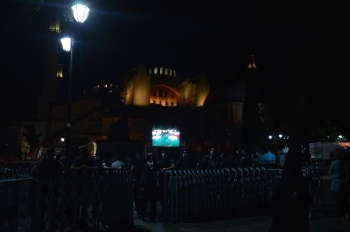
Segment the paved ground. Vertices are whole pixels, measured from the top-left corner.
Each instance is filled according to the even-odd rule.
[[[170,222],[162,222],[158,220],[154,223],[150,222],[147,220],[143,221],[135,217],[135,224],[137,231],[172,232],[224,232],[228,231],[233,232],[233,231],[242,232],[267,232],[273,220],[273,215],[266,215],[262,216],[258,216],[241,218],[235,218],[227,220],[209,222],[195,223],[182,223],[174,224]],[[317,217],[309,221],[311,230],[313,232],[350,232],[350,222],[345,222],[336,216],[335,209],[333,208],[325,208],[316,210]]]
[[[138,218],[137,214],[134,214],[134,218],[136,229],[136,231],[143,232],[224,232],[228,231],[233,232],[268,232],[273,220],[273,215],[266,215],[249,217],[239,218],[234,218],[226,220],[208,222],[194,223],[179,223],[175,224],[170,222],[163,222],[158,219],[155,223],[150,222],[147,220],[143,221]],[[350,222],[343,222],[337,214],[332,193],[328,187],[331,184],[327,181],[325,182],[324,201],[324,206],[315,207],[314,212],[315,218],[310,220],[310,224],[311,232],[350,232]],[[157,207],[159,213],[161,210],[159,203]]]

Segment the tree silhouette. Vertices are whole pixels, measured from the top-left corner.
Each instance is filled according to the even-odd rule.
[[[27,142],[28,143],[30,147],[30,151],[31,151],[39,145],[40,140],[39,138],[41,137],[42,133],[37,134],[36,131],[36,129],[34,125],[23,126],[27,130],[23,134],[25,142]]]
[[[243,121],[242,128],[242,139],[244,147],[251,151],[255,151],[260,149],[261,144],[263,143],[264,137],[264,128],[261,117],[260,112],[261,108],[260,108],[258,99],[257,90],[254,82],[250,81],[247,85],[245,92],[245,99],[243,107],[243,112],[242,121]]]

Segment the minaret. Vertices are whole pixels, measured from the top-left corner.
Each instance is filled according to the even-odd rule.
[[[256,79],[255,78],[257,66],[255,64],[255,59],[254,55],[249,55],[249,63],[247,68],[248,72],[248,81],[254,83],[255,83]]]
[[[46,46],[46,57],[45,70],[43,84],[41,92],[38,103],[37,116],[37,121],[49,121],[50,119],[52,103],[56,100],[57,96],[57,78],[59,74],[58,71],[59,66],[58,64],[59,46],[58,39],[58,35],[60,32],[60,19],[56,16],[50,23],[48,30],[48,40]]]
[[[132,79],[133,81],[133,105],[142,106],[148,106],[150,102],[150,77],[147,73],[147,69],[145,65],[141,64],[137,67],[137,74],[133,75]]]

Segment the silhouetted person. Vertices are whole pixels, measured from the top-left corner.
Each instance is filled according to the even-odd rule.
[[[166,171],[175,169],[175,163],[166,150],[162,150],[162,155],[161,157],[159,162],[158,160],[158,166],[160,171],[159,173],[158,184],[160,200],[162,211],[160,217],[162,218],[167,217],[168,213],[164,211],[166,207],[169,211],[169,193],[167,190],[167,186],[164,185],[169,182],[170,175],[165,176],[167,177],[164,176]],[[166,199],[164,198],[167,197]]]
[[[208,155],[205,153],[203,153],[202,158],[197,162],[196,167],[197,170],[205,170],[209,167],[208,166],[209,155]]]
[[[83,176],[87,175],[91,175],[92,178],[92,172],[96,170],[98,170],[98,168],[93,157],[91,157],[89,152],[87,148],[82,148],[80,149],[79,150],[79,156],[73,159],[70,169],[72,171],[77,175]],[[79,185],[77,187],[77,193],[79,197],[79,198],[78,202],[76,202],[79,207],[77,207],[78,213],[77,211],[78,218],[79,216],[78,223],[78,227],[81,228],[86,229],[87,227],[88,214],[87,208],[88,210],[88,204],[86,196],[85,196],[87,193],[83,191],[83,186]],[[91,187],[89,184],[89,189],[87,190],[91,192]],[[80,213],[79,212],[79,208],[81,208]]]
[[[235,167],[234,158],[232,152],[221,152],[221,159],[222,159],[220,164],[220,168],[233,168]]]
[[[310,232],[308,213],[308,208],[311,207],[311,198],[308,189],[308,180],[303,175],[301,167],[302,154],[301,152],[300,145],[292,145],[289,149],[279,185],[277,189],[276,202],[275,216],[269,232]]]
[[[138,194],[142,194],[141,206],[140,211],[140,218],[144,221],[148,203],[149,201],[150,207],[150,221],[155,223],[156,219],[156,203],[159,199],[157,181],[156,171],[157,173],[156,167],[153,162],[155,159],[154,155],[152,153],[148,153],[147,156],[147,162],[145,166],[144,165],[144,170],[142,178],[140,184],[141,192]]]
[[[32,174],[39,177],[39,183],[42,183],[40,190],[41,196],[39,196],[39,200],[43,204],[39,206],[40,208],[40,219],[39,232],[44,226],[44,222],[45,212],[50,213],[49,211],[51,208],[51,212],[54,218],[50,218],[50,223],[49,230],[53,230],[54,225],[54,221],[58,215],[58,211],[57,206],[59,199],[59,193],[60,183],[58,178],[64,170],[64,165],[60,160],[55,158],[56,152],[55,148],[49,148],[46,155],[43,159],[38,165],[33,168]],[[50,207],[44,207],[49,204],[54,204]],[[53,182],[53,187],[51,190],[49,187]]]
[[[331,164],[328,172],[331,176],[331,191],[333,192],[334,196],[338,209],[339,214],[342,218],[342,220],[349,220],[349,212],[348,193],[349,171],[347,162],[343,161],[344,159],[344,152],[337,149],[334,153],[334,159]]]
[[[184,149],[183,152],[182,157],[179,158],[176,164],[176,169],[179,170],[191,170],[195,169],[196,165],[191,156],[188,149]]]
[[[210,150],[210,154],[208,162],[208,168],[206,169],[211,170],[212,170],[216,169],[220,167],[221,160],[221,156],[216,153],[218,153],[217,148],[217,146],[212,146]]]
[[[131,157],[130,162],[130,169],[132,176],[133,182],[132,189],[134,200],[135,211],[138,213],[140,213],[140,200],[138,199],[139,191],[139,185],[141,181],[145,164],[146,164],[146,160],[145,160],[141,150],[137,150],[134,157]]]
[[[111,167],[116,169],[119,170],[126,170],[126,166],[125,162],[121,161],[123,160],[124,151],[120,150],[119,150],[117,155],[116,157],[116,161],[112,163]]]

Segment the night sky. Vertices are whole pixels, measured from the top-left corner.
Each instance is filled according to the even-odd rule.
[[[115,81],[122,72],[130,70],[141,63],[151,67],[158,66],[175,69],[180,77],[194,78],[202,72],[207,73],[210,82],[214,88],[228,78],[245,79],[249,55],[254,53],[258,69],[257,78],[267,101],[273,101],[277,104],[283,104],[284,99],[296,92],[303,91],[322,96],[319,100],[333,102],[347,97],[346,73],[348,50],[345,41],[347,32],[345,7],[329,1],[311,1],[275,3],[271,1],[238,1],[223,3],[223,1],[158,1],[132,0],[124,1],[110,0],[98,1],[90,0],[91,13],[87,21],[77,29],[79,37],[74,56],[74,70],[73,83],[78,82],[83,86],[92,86],[98,83]],[[67,1],[58,1],[46,0],[40,11],[25,13],[12,11],[11,7],[1,9],[1,49],[2,59],[0,67],[1,83],[1,103],[9,114],[15,118],[21,118],[35,113],[44,73],[46,35],[45,30],[48,26],[47,15],[68,8]],[[68,69],[69,55],[61,51],[59,61]],[[71,28],[72,24],[62,22],[62,35]],[[343,101],[336,101],[340,106]],[[73,91],[80,92],[80,88]]]

